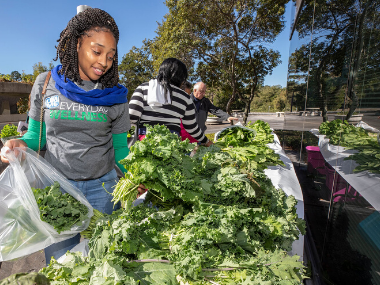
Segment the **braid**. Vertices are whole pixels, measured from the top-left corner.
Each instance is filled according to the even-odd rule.
[[[80,84],[82,83],[79,72],[77,47],[78,39],[87,34],[87,32],[91,30],[100,31],[108,31],[112,33],[115,39],[117,45],[119,38],[119,30],[113,18],[106,12],[100,9],[94,8],[89,8],[78,14],[71,19],[65,29],[60,34],[60,38],[56,41],[58,42],[56,58],[54,60],[60,59],[62,66],[60,73],[65,76],[65,82],[67,78]],[[117,86],[119,78],[118,75],[118,54],[116,49],[113,63],[111,67],[98,81],[102,84],[103,88],[107,88]]]

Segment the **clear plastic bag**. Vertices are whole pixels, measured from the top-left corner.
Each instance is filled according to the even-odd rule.
[[[80,190],[75,187],[46,161],[43,157],[38,157],[37,153],[30,149],[15,148],[13,152],[4,146],[1,153],[10,161],[10,165],[6,168],[0,176],[0,261],[10,260],[24,256],[45,248],[50,245],[72,237],[87,228],[93,213],[93,209]],[[43,188],[53,185],[56,180],[60,185],[60,190],[64,193],[68,193],[87,207],[88,209],[87,219],[83,221],[80,225],[73,226],[69,231],[65,231],[58,234],[56,230],[49,224],[40,220],[40,212],[31,187],[44,189]]]

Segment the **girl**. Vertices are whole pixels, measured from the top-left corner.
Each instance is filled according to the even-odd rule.
[[[127,156],[129,151],[127,145],[127,133],[130,128],[126,88],[118,84],[118,60],[117,45],[119,38],[119,30],[114,20],[108,13],[99,9],[89,8],[72,18],[65,29],[61,32],[57,48],[57,57],[61,63],[51,71],[51,78],[49,73],[43,73],[38,76],[32,89],[31,96],[30,120],[28,132],[19,140],[10,140],[4,145],[12,149],[16,147],[28,147],[35,150],[39,149],[41,115],[43,115],[41,143],[41,148],[46,144],[45,159],[80,189],[94,208],[104,213],[111,214],[113,210],[112,196],[105,191],[111,192],[118,179],[115,170],[115,161],[121,169],[126,170],[117,162]],[[58,258],[79,243],[80,234],[75,237],[52,245],[45,249],[46,263],[49,264],[51,256]],[[3,156],[1,161],[8,162]]]

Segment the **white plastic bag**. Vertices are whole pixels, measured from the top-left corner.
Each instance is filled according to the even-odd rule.
[[[5,147],[2,150],[2,154],[10,161],[10,165],[6,168],[0,176],[0,261],[10,260],[24,256],[45,248],[50,245],[72,237],[87,228],[93,213],[93,209],[80,190],[75,187],[46,161],[32,150],[27,148],[24,150],[20,148],[16,148],[12,151]],[[68,193],[87,207],[88,209],[87,219],[81,223],[81,225],[73,226],[69,231],[65,231],[58,234],[56,230],[51,225],[40,220],[40,212],[31,187],[44,189],[43,188],[53,185],[55,181],[59,182],[62,193]]]
[[[363,121],[360,121],[356,126],[356,127],[360,127],[370,132],[377,133],[379,133],[380,131],[376,128],[373,127],[369,125]]]

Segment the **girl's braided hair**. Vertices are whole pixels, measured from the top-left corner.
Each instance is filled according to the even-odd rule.
[[[88,8],[75,16],[70,20],[67,26],[60,34],[60,38],[58,39],[57,54],[55,60],[59,58],[62,65],[62,69],[59,72],[67,78],[75,82],[82,83],[79,73],[77,45],[79,39],[83,36],[88,36],[87,32],[93,30],[97,32],[101,31],[112,32],[117,44],[119,39],[119,30],[113,18],[106,12],[100,9],[94,8]],[[112,88],[113,86],[117,86],[118,80],[118,54],[116,50],[112,66],[98,81],[102,84],[103,88]]]

